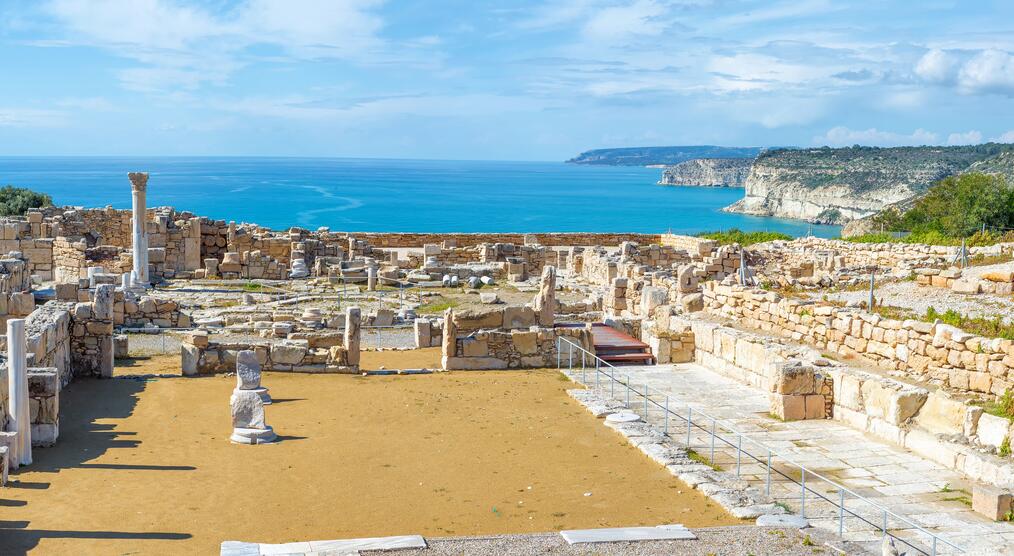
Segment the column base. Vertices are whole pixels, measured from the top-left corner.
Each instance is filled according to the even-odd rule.
[[[251,445],[272,443],[277,439],[277,435],[273,431],[272,427],[269,426],[265,429],[235,428],[230,438],[233,443]]]

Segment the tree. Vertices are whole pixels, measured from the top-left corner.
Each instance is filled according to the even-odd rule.
[[[52,200],[49,195],[33,191],[26,188],[19,188],[8,185],[0,188],[0,216],[24,215],[31,208],[38,208],[52,206]]]
[[[946,178],[935,185],[907,211],[900,215],[886,213],[880,218],[894,230],[918,232],[936,232],[953,237],[964,237],[975,233],[984,225],[988,227],[1014,227],[1014,188],[1008,185],[1002,176],[990,174],[970,173]]]

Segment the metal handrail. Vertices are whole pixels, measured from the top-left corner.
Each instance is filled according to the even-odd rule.
[[[610,397],[615,398],[614,386],[617,382],[627,388],[625,405],[630,408],[630,392],[644,398],[645,422],[648,422],[649,404],[663,411],[666,416],[663,434],[672,439],[668,432],[669,414],[687,422],[687,448],[690,449],[690,436],[694,427],[711,435],[711,461],[714,465],[715,441],[720,441],[726,445],[737,450],[737,476],[741,465],[741,456],[744,454],[758,463],[766,463],[768,472],[765,491],[770,495],[771,471],[801,486],[801,515],[805,518],[805,502],[807,491],[838,508],[839,536],[843,537],[845,512],[869,525],[881,529],[885,536],[890,536],[922,554],[936,556],[938,541],[963,554],[962,548],[906,518],[838,483],[772,449],[763,443],[723,423],[720,427],[737,436],[736,444],[722,437],[718,431],[719,419],[687,404],[687,413],[685,417],[670,408],[669,395],[645,384],[643,390],[631,387],[630,377],[626,374],[626,383],[616,379],[616,367],[567,338],[557,336],[557,369],[563,369],[562,348],[564,341],[568,346],[568,369],[573,370],[574,350],[581,352],[583,373],[587,371],[586,360],[590,356],[595,364],[596,388],[600,388],[599,375],[605,375],[610,381]],[[931,543],[929,552],[911,542],[892,534],[888,530],[888,515],[928,536]],[[877,524],[845,507],[845,493],[870,505],[882,515],[882,524]],[[839,500],[835,501],[806,485],[807,477],[818,478],[839,491]],[[800,470],[800,481],[772,467],[772,457],[776,457]],[[744,450],[742,444],[744,440],[766,451],[766,460]],[[710,430],[693,421],[696,414],[712,422]],[[652,393],[665,398],[665,404],[649,399]],[[602,370],[603,365],[611,369],[608,373]],[[586,377],[581,383],[587,383]]]

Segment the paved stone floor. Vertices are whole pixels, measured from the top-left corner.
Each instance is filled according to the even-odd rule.
[[[643,392],[645,383],[652,389],[648,420],[662,427],[666,394],[670,409],[681,415],[668,421],[668,434],[685,442],[687,405],[692,409],[694,427],[690,447],[703,458],[710,461],[712,416],[717,419],[719,431],[732,429],[743,436],[730,432],[720,435],[730,444],[716,443],[715,463],[725,471],[739,471],[744,479],[764,489],[767,482],[767,448],[774,452],[770,487],[772,496],[796,514],[803,510],[814,526],[837,532],[840,524],[837,503],[842,491],[812,475],[806,477],[806,485],[836,503],[820,500],[810,491],[802,498],[799,468],[787,463],[786,458],[835,482],[963,548],[967,552],[981,554],[1010,554],[1014,543],[1014,524],[990,522],[970,510],[971,486],[958,473],[831,420],[783,422],[770,417],[767,393],[741,384],[693,363],[650,367],[621,367],[617,379],[628,380],[638,392]],[[847,514],[842,524],[846,539],[862,543],[879,553],[884,515],[881,510],[846,493],[845,506],[869,522]],[[929,537],[912,526],[888,514],[887,526],[893,535],[911,541],[927,553],[933,552]],[[629,393],[630,406],[643,416],[644,397]],[[594,388],[594,371],[589,371],[584,379],[578,368],[571,375]],[[612,395],[621,402],[628,399],[627,388],[615,384]],[[943,543],[937,543],[937,554],[958,553]],[[744,452],[737,467],[737,447],[740,442]],[[609,380],[601,380],[600,388],[609,390]]]

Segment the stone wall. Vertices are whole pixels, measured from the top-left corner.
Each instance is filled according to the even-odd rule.
[[[446,323],[455,321],[454,312],[449,310],[444,318],[445,328],[442,339],[442,365],[445,370],[487,370],[517,368],[546,368],[555,367],[557,363],[557,337],[565,337],[594,354],[591,325],[584,327],[563,327],[559,328],[532,326],[526,329],[475,329],[462,337],[452,326],[448,332]]]
[[[71,367],[75,376],[112,377],[114,355],[113,346],[114,286],[105,283],[94,290],[92,301],[74,303],[71,307]]]
[[[188,376],[226,372],[234,372],[237,352],[247,350],[255,351],[264,371],[319,373],[358,373],[360,357],[360,331],[361,311],[354,307],[346,310],[344,334],[340,342],[336,342],[336,336],[332,334],[325,335],[309,333],[302,337],[292,334],[288,339],[276,342],[214,342],[206,331],[197,331],[187,336],[181,347],[181,361],[183,374]]]
[[[743,325],[791,338],[842,356],[864,356],[882,369],[901,372],[913,379],[947,387],[960,392],[1000,395],[1014,384],[1014,342],[1004,339],[979,337],[945,324],[883,318],[877,315],[815,302],[784,298],[777,293],[707,282],[703,291],[706,310],[710,313],[735,320]]]
[[[427,244],[441,244],[446,241],[452,241],[458,247],[474,246],[483,243],[537,244],[549,247],[556,246],[593,246],[597,245],[616,246],[626,241],[632,241],[644,244],[658,243],[661,237],[657,234],[613,233],[536,233],[532,234],[510,233],[384,233],[348,232],[350,236],[366,241],[376,247],[388,248],[421,247]]]

